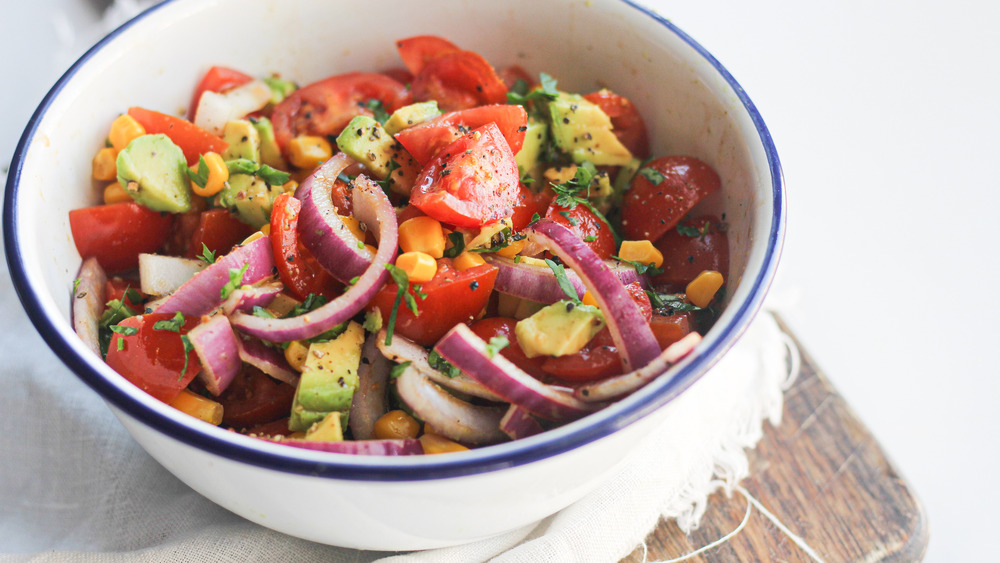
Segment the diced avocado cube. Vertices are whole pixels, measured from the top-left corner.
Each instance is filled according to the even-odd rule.
[[[260,147],[259,151],[261,163],[272,167],[279,170],[287,170],[288,166],[277,143],[272,123],[268,118],[262,116],[250,119],[250,122],[257,131],[260,141]]]
[[[641,166],[642,161],[637,158],[633,158],[629,163],[621,167],[615,177],[614,182],[614,191],[618,194],[622,194],[628,190],[632,179]]]
[[[256,162],[260,162],[261,139],[257,130],[249,120],[234,120],[226,123],[223,134],[223,140],[229,145],[222,155],[224,160],[246,159]]]
[[[515,155],[515,160],[518,166],[519,174],[522,176],[529,174],[535,175],[538,163],[542,150],[549,138],[548,127],[547,123],[541,120],[536,120],[533,116],[529,116],[523,145],[519,152]]]
[[[388,187],[393,191],[402,195],[408,195],[421,168],[412,157],[374,118],[366,116],[355,116],[337,138],[337,145],[340,150],[367,168],[379,181],[391,176]]]
[[[394,112],[384,124],[384,128],[390,135],[394,135],[398,132],[429,120],[441,115],[437,102],[432,100],[427,102],[421,102],[401,107]]]
[[[271,90],[272,94],[270,101],[271,104],[278,104],[284,100],[289,95],[297,89],[296,83],[276,76],[263,78],[263,80]]]
[[[227,186],[216,196],[216,205],[230,209],[240,221],[258,229],[269,222],[274,200],[284,192],[280,186],[270,186],[265,181],[258,177],[245,174],[235,174],[230,176]]]
[[[343,430],[340,412],[331,412],[324,417],[319,423],[312,425],[306,433],[304,439],[310,441],[343,441]]]
[[[352,321],[344,332],[334,339],[324,342],[311,343],[304,368],[293,401],[292,414],[289,424],[290,429],[298,431],[308,430],[312,425],[322,420],[331,412],[341,412],[341,423],[346,425],[346,417],[351,405],[353,395],[359,384],[358,373],[361,357],[361,349],[364,339],[364,331],[360,324]]]
[[[119,152],[116,162],[118,180],[128,194],[138,203],[155,211],[181,213],[189,211],[191,207],[191,194],[190,181],[187,175],[187,164],[182,150],[163,134],[141,135]]]
[[[613,132],[610,118],[599,106],[575,94],[560,93],[558,98],[549,102],[548,107],[550,115],[553,140],[558,147],[571,156],[574,162],[579,163],[589,161],[596,165],[604,165],[619,166],[628,164],[633,157],[629,150],[621,143]]]
[[[515,334],[519,344],[526,355],[530,358],[541,356],[551,356],[556,357],[576,353],[605,326],[603,314],[596,307],[563,300],[547,306],[531,316],[518,322],[515,327]]]

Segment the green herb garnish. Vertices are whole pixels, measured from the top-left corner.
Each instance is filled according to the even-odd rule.
[[[650,300],[651,306],[655,309],[671,309],[671,313],[681,313],[692,312],[701,310],[701,308],[689,303],[685,302],[681,296],[674,294],[660,293],[655,291],[645,290],[646,293]]]
[[[245,263],[242,268],[229,268],[229,280],[220,290],[221,299],[224,300],[228,298],[234,290],[238,288],[242,283],[243,278],[249,266],[249,263]]]
[[[117,325],[111,325],[108,327],[112,333],[120,334],[125,336],[129,336],[134,335],[138,333],[138,329],[135,327],[122,326],[115,324]]]
[[[507,103],[512,104],[523,105],[533,100],[539,100],[550,101],[558,98],[558,91],[556,90],[557,82],[553,77],[545,73],[540,73],[540,87],[529,91],[529,84],[522,79],[518,79],[507,94]]]
[[[184,363],[178,381],[182,380],[185,375],[187,369],[189,364],[190,353],[193,349],[193,345],[192,345],[188,336],[186,335],[181,335],[180,338],[183,346],[184,354]]]
[[[411,365],[412,361],[407,361],[394,365],[389,372],[389,379],[395,379],[402,375],[403,372]]]
[[[648,180],[655,186],[661,184],[665,180],[665,176],[662,173],[655,169],[650,167],[646,167],[639,169],[636,173],[644,177]]]
[[[619,261],[633,266],[638,274],[647,274],[654,276],[663,273],[663,269],[658,267],[652,262],[646,264],[636,261],[627,260],[613,254],[612,257]]]
[[[455,258],[463,252],[465,248],[465,240],[462,233],[455,231],[448,234],[448,238],[451,242],[452,246],[444,251],[443,257],[450,258]]]
[[[230,160],[225,162],[230,175],[238,174],[253,175],[258,177],[265,181],[268,185],[275,186],[279,186],[287,183],[290,178],[290,174],[286,172],[278,170],[265,164],[261,164],[249,159],[242,158]]]
[[[203,261],[207,264],[212,264],[216,261],[215,252],[211,251],[203,241],[202,246],[202,254],[199,256],[197,258]]]
[[[185,168],[189,179],[203,189],[207,183],[209,172],[207,163],[205,160],[203,155],[200,155],[195,171],[189,168]]]
[[[575,209],[578,204],[586,207],[610,229],[617,245],[621,243],[621,239],[608,220],[589,200],[591,184],[597,173],[596,167],[588,160],[578,166],[574,177],[565,182],[557,184],[549,182],[552,189],[557,195],[552,202],[556,206],[571,210]]]
[[[385,264],[385,267],[389,272],[393,280],[397,285],[397,293],[391,311],[386,328],[386,336],[385,345],[391,345],[396,320],[400,304],[404,302],[414,315],[419,314],[415,297],[409,292],[410,286],[408,276],[404,270],[392,264]],[[427,294],[420,294],[421,298],[425,298]]]
[[[549,258],[543,259],[555,275],[558,284],[560,288],[567,297],[576,304],[581,304],[580,297],[575,288],[568,278],[563,264],[558,264]]]
[[[432,368],[451,378],[461,375],[461,370],[442,357],[436,350],[432,350],[428,356],[428,362]]]
[[[157,321],[153,326],[153,330],[164,330],[179,333],[185,322],[185,316],[179,311],[177,311],[172,319]]]
[[[372,98],[367,101],[365,105],[373,114],[375,120],[384,125],[391,115],[386,112],[382,101],[377,99]]]
[[[488,357],[492,359],[499,351],[510,345],[509,341],[505,336],[499,335],[491,338],[485,349]]]

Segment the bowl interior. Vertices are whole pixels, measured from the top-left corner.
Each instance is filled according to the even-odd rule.
[[[393,478],[394,467],[412,465],[434,468],[427,476],[491,469],[534,460],[597,439],[650,412],[687,386],[729,347],[757,308],[775,267],[783,225],[780,169],[766,129],[742,90],[713,58],[669,23],[629,3],[615,0],[480,2],[447,0],[406,3],[372,0],[361,10],[353,3],[303,0],[215,1],[175,0],[154,8],[105,39],[78,62],[52,90],[27,128],[12,165],[5,201],[5,236],[12,276],[33,321],[62,359],[89,384],[126,412],[191,444],[223,451],[252,463],[273,464],[295,472],[322,465],[319,474],[355,475],[343,467],[384,467],[365,478]],[[69,231],[68,211],[99,202],[99,188],[90,179],[90,163],[113,118],[133,104],[180,115],[198,78],[213,64],[228,65],[258,76],[276,72],[301,84],[352,70],[380,70],[401,66],[394,47],[395,39],[435,33],[484,56],[499,68],[516,63],[532,73],[547,72],[558,79],[560,90],[587,92],[605,85],[636,102],[649,127],[654,155],[681,154],[696,156],[713,165],[723,179],[723,192],[705,204],[728,220],[731,251],[729,306],[701,346],[701,354],[682,369],[673,382],[659,381],[601,412],[541,436],[472,452],[460,460],[355,460],[268,445],[192,421],[136,390],[78,343],[70,324],[70,293],[80,261]],[[219,34],[219,21],[232,31]]]

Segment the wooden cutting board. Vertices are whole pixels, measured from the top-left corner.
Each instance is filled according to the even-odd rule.
[[[922,506],[905,479],[888,459],[873,436],[802,348],[802,368],[796,383],[786,392],[782,424],[776,428],[765,422],[763,438],[754,451],[749,452],[750,476],[740,484],[758,503],[748,512],[748,498],[738,490],[729,497],[719,491],[710,498],[699,528],[686,536],[673,521],[663,521],[646,539],[645,551],[641,546],[623,561],[631,563],[672,560],[689,554],[735,531],[746,518],[744,527],[727,540],[684,561],[703,562],[810,562],[818,559],[829,562],[921,561],[928,543],[928,522]]]

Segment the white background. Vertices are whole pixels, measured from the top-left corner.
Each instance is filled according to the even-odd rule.
[[[830,3],[736,0],[707,2],[648,1],[713,53],[745,88],[769,126],[783,164],[788,191],[789,223],[784,255],[772,297],[810,353],[876,435],[925,504],[931,522],[929,561],[987,561],[994,552],[994,511],[1000,502],[993,471],[998,466],[1000,322],[998,239],[1000,203],[1000,136],[999,5],[970,0],[948,2],[853,0]],[[7,4],[0,26],[0,108],[0,166],[6,167],[21,131],[46,90],[99,33],[94,29],[103,0],[37,0]]]

